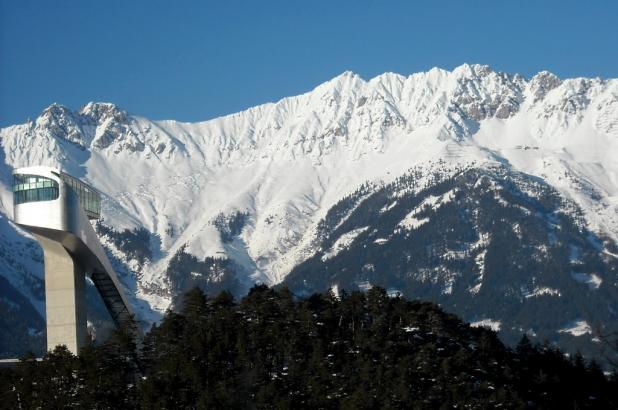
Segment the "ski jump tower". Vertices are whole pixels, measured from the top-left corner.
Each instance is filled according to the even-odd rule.
[[[31,232],[39,242],[44,252],[47,336],[47,349],[51,350],[58,345],[65,345],[76,355],[87,341],[85,274],[92,279],[116,325],[125,326],[134,337],[140,337],[141,333],[130,308],[116,274],[90,222],[100,217],[101,196],[95,189],[79,180],[55,168],[39,166],[16,169],[13,174],[14,219],[17,224]]]

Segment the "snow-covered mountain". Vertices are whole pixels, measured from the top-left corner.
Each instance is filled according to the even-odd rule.
[[[344,198],[355,198],[354,207],[346,207],[346,216],[367,197],[413,173],[415,184],[389,191],[389,195],[416,194],[465,170],[496,170],[492,174],[540,181],[566,202],[552,211],[570,216],[596,250],[605,273],[572,271],[564,279],[581,285],[582,291],[595,291],[598,280],[615,289],[618,230],[618,79],[561,79],[546,71],[529,78],[495,71],[484,65],[463,65],[451,71],[436,69],[407,76],[387,73],[367,81],[348,71],[307,93],[204,122],[153,121],[127,113],[113,104],[89,103],[76,112],[55,103],[34,120],[0,130],[0,225],[0,275],[7,280],[7,289],[17,289],[42,314],[42,256],[35,242],[12,224],[11,169],[16,167],[39,164],[59,167],[93,184],[104,194],[103,221],[97,226],[143,321],[155,321],[181,291],[196,284],[213,291],[225,287],[240,293],[256,282],[275,284],[283,282],[290,272],[313,257],[329,259],[349,247],[363,233],[358,225],[346,233],[331,229],[330,243],[323,240],[326,217]],[[421,212],[410,209],[398,226],[413,231],[424,223]],[[560,298],[560,289],[530,286],[520,292],[540,292],[549,297]],[[443,290],[447,280],[458,280],[447,276],[434,280]],[[535,198],[541,194],[519,187],[517,191]],[[483,280],[482,263],[476,261],[478,282]],[[442,200],[433,198],[424,204],[436,208]],[[606,309],[617,309],[615,301],[607,300]],[[585,320],[573,312],[573,322]],[[323,284],[340,285],[329,278]],[[526,236],[526,226],[520,226],[521,235]]]

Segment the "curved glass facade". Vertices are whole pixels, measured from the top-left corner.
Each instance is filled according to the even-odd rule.
[[[14,200],[14,204],[20,204],[30,202],[56,200],[59,196],[59,186],[57,182],[51,179],[42,176],[21,174],[15,174],[13,184]]]
[[[23,174],[14,174],[13,188],[15,205],[31,202],[46,201],[58,199],[59,195],[59,183],[49,178],[37,175]],[[79,198],[80,204],[90,219],[97,219],[100,217],[101,205],[101,197],[99,193],[90,186],[67,174],[61,172],[60,176],[66,187],[75,191]]]

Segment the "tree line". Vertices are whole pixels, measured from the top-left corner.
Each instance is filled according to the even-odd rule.
[[[402,408],[434,409],[471,408],[618,408],[618,376],[605,376],[596,362],[586,362],[579,353],[571,357],[550,344],[533,344],[524,336],[515,349],[507,348],[490,329],[472,327],[432,303],[389,297],[383,288],[373,288],[367,292],[315,294],[307,298],[296,298],[287,288],[272,289],[265,286],[256,286],[238,302],[227,291],[209,298],[198,288],[188,291],[177,311],[169,311],[160,323],[154,326],[139,346],[121,329],[102,345],[87,345],[77,357],[61,346],[46,354],[41,362],[28,355],[15,367],[0,369],[0,407],[13,409],[54,408],[130,409],[236,408],[240,409],[339,408],[347,409]]]

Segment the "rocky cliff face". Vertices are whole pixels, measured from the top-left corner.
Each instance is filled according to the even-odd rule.
[[[104,193],[102,237],[143,320],[153,321],[166,309],[183,286],[198,285],[213,290],[230,285],[239,293],[257,281],[275,285],[285,280],[301,283],[299,267],[322,258],[327,245],[354,243],[354,237],[331,237],[329,244],[322,242],[323,227],[344,199],[372,197],[413,171],[429,187],[453,175],[457,168],[489,173],[494,184],[513,184],[512,178],[541,181],[553,195],[570,204],[565,214],[581,230],[576,239],[557,236],[561,246],[582,246],[597,254],[597,268],[560,273],[562,280],[586,290],[596,274],[610,288],[617,284],[611,266],[617,255],[615,244],[618,237],[618,111],[618,80],[586,79],[560,79],[547,71],[530,78],[495,71],[483,65],[462,65],[451,72],[437,69],[405,76],[387,73],[367,81],[348,71],[305,94],[258,106],[246,111],[200,123],[153,121],[130,114],[112,104],[90,103],[76,112],[54,103],[34,121],[0,130],[1,145],[0,190],[2,227],[0,238],[7,244],[0,262],[4,269],[0,273],[42,313],[41,286],[41,257],[35,243],[10,223],[12,208],[10,172],[13,167],[40,164],[56,166],[90,182]],[[519,224],[521,246],[536,247],[538,238],[545,238],[549,250],[553,236],[533,235],[525,222],[505,214],[506,224]],[[557,292],[542,295],[558,300],[560,288],[524,282],[511,286],[524,302],[537,299],[524,296],[546,286]],[[472,285],[471,276],[461,272],[450,279],[454,290]],[[427,292],[449,299],[444,280],[427,280],[436,287]],[[539,273],[517,265],[508,282],[519,274],[528,279]],[[484,213],[485,201],[465,204],[468,214]],[[459,189],[460,195],[483,198],[474,188],[464,184]],[[472,270],[480,250],[461,258]],[[423,276],[421,265],[411,265],[409,278]],[[420,224],[424,215],[411,216],[407,224]],[[561,253],[563,270],[570,266],[569,255]],[[474,317],[497,319],[494,310]],[[319,287],[339,284],[336,280],[323,279]],[[437,248],[456,253],[452,243]],[[417,228],[440,230],[430,222]],[[126,244],[139,237],[140,249]],[[311,284],[315,268],[304,273]],[[413,199],[403,209],[413,213]],[[476,271],[479,289],[486,287]],[[360,276],[340,286],[361,281]],[[529,200],[541,200],[532,191]],[[375,228],[357,234],[360,239]],[[372,281],[391,276],[374,275]],[[614,309],[608,299],[604,309]],[[439,208],[438,202],[423,205]],[[476,296],[468,291],[471,304]],[[586,243],[588,235],[598,239]]]

